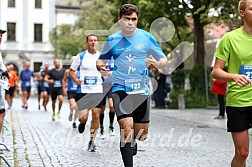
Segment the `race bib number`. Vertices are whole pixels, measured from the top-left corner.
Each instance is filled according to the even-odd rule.
[[[85,76],[84,79],[84,83],[83,81],[84,85],[97,85],[97,77],[95,76]]]
[[[57,81],[54,81],[53,87],[61,87],[62,85],[60,80],[55,80]]]
[[[137,94],[148,95],[149,93],[148,82],[147,84],[146,78],[142,77],[141,78],[133,79],[129,79],[125,80],[126,92],[128,94]]]
[[[31,85],[29,81],[26,81],[25,84],[26,87],[29,87]]]
[[[49,87],[49,83],[47,82],[43,82],[43,86],[45,87]]]
[[[77,84],[75,82],[70,89],[73,90],[77,90]]]
[[[241,65],[239,69],[239,74],[241,74],[246,75],[251,81],[252,79],[252,65]]]

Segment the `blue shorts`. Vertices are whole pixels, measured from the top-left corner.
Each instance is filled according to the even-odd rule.
[[[29,94],[31,90],[31,86],[22,86],[21,89],[23,91],[27,91]]]

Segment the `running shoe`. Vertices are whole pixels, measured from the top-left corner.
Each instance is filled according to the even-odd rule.
[[[103,135],[104,133],[104,127],[102,126],[100,126],[100,134]]]
[[[55,120],[56,117],[54,113],[52,116],[52,121],[56,121]]]
[[[221,115],[218,115],[218,116],[213,119],[225,119],[225,116]]]
[[[78,129],[79,133],[83,133],[85,129],[85,123],[81,123],[78,125]]]
[[[73,113],[71,111],[68,118],[69,121],[72,121],[73,115]]]
[[[73,123],[73,128],[77,128],[76,123]]]
[[[104,127],[102,125],[100,128],[100,137],[101,139],[105,139],[106,137],[106,135],[104,133]]]
[[[94,143],[91,141],[90,141],[88,145],[88,151],[91,152],[95,152],[96,151],[96,147]]]
[[[24,110],[25,108],[27,111],[28,107],[28,104],[25,104],[24,106]]]
[[[109,127],[109,132],[111,136],[115,136],[116,134],[114,131],[114,127]]]
[[[59,111],[57,114],[58,119],[61,119],[61,115]]]

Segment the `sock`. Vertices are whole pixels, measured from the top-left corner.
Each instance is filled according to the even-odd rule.
[[[131,144],[131,142],[127,143],[124,143],[120,142],[120,148],[121,154],[124,164],[125,167],[133,167],[133,154]]]
[[[74,118],[74,123],[76,121],[79,115],[78,116],[78,111],[74,110],[75,113]]]
[[[100,113],[100,127],[103,127],[104,115],[104,113]]]
[[[113,127],[114,118],[115,114],[115,112],[111,112],[110,110],[109,114],[110,122],[110,127]]]

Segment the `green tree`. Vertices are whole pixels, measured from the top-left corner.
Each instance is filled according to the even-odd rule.
[[[73,25],[60,25],[54,28],[50,33],[50,41],[54,48],[55,48],[54,53],[55,51],[55,57],[65,58],[69,55],[75,55],[85,49],[86,49],[85,43],[86,41],[86,37],[85,30],[108,30],[113,24],[113,20],[111,20],[112,17],[110,12],[111,8],[110,3],[105,0],[94,0],[90,1],[86,0],[78,0],[80,5],[80,11],[77,13],[78,19]],[[69,4],[71,7],[71,1],[69,0]]]
[[[132,3],[138,6],[140,12],[140,16],[139,27],[148,30],[150,25],[153,21],[159,17],[165,17],[169,19],[174,23],[176,31],[173,39],[164,44],[170,48],[163,51],[169,51],[176,47],[180,42],[185,41],[194,41],[194,54],[195,60],[197,64],[204,64],[205,47],[204,26],[209,23],[214,21],[217,22],[223,21],[227,23],[234,23],[234,25],[238,25],[236,21],[238,17],[237,10],[238,0],[137,0],[139,1],[133,0],[108,0],[113,3],[116,8],[111,11],[116,21],[117,17],[117,12],[120,5],[127,3]],[[212,12],[215,15],[208,15]]]
[[[80,37],[79,34],[78,35],[75,29],[74,31],[74,26],[72,25],[64,24],[56,27],[50,32],[50,41],[54,48],[54,51],[55,57],[64,58],[65,58],[69,55],[75,55],[80,51],[82,50],[84,43],[83,38]]]

